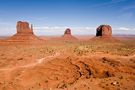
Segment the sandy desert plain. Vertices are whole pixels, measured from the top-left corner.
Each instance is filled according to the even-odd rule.
[[[110,38],[106,38],[91,36],[75,36],[73,39],[67,36],[63,40],[63,36],[55,37],[51,37],[43,36],[37,37],[40,41],[33,39],[34,38],[21,33],[13,36],[14,37],[1,37],[0,44],[0,90],[135,90],[135,35],[130,36],[118,35],[119,36],[114,35]],[[23,39],[29,39],[27,42]],[[20,41],[22,37],[23,41]]]

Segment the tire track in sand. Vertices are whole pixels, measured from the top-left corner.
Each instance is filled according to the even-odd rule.
[[[11,68],[6,68],[0,69],[0,71],[5,71],[14,70],[20,68],[24,68],[33,67],[44,62],[45,63],[59,56],[60,54],[61,53],[57,53],[53,55],[52,55],[39,59],[36,60],[36,62],[25,65],[21,66],[19,66]]]

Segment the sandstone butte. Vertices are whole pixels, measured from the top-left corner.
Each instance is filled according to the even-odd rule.
[[[40,39],[34,34],[33,30],[33,26],[31,24],[31,27],[30,27],[28,22],[26,22],[18,21],[16,26],[17,32],[16,34],[5,40],[5,41],[12,42],[34,42],[32,41],[36,42],[34,41],[40,41]]]
[[[35,41],[33,42],[39,41],[43,41],[37,37],[34,33],[33,31],[33,27],[31,24],[31,28],[28,22],[26,22],[18,21],[16,27],[17,31],[16,29],[17,33],[9,38],[8,38],[5,40],[3,41],[14,42],[31,42]],[[100,25],[96,30],[96,37],[102,37],[100,38],[111,39],[109,38],[113,39],[112,36],[112,29],[110,25]],[[78,39],[71,34],[71,29],[69,28],[67,28],[64,33],[64,34],[61,39],[64,40],[76,40]],[[93,38],[90,40],[95,39],[95,37]]]
[[[68,27],[65,31],[63,36],[61,37],[65,40],[76,40],[78,39],[71,34],[71,29],[69,28]]]
[[[110,25],[100,25],[96,30],[96,36],[99,37],[112,37],[112,29]]]

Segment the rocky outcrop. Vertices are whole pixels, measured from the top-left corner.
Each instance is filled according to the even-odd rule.
[[[71,30],[70,28],[67,28],[65,31],[63,36],[61,37],[65,40],[77,40],[77,38],[73,36],[72,37]]]
[[[106,37],[111,37],[112,35],[112,29],[110,25],[100,25],[96,30],[96,36],[99,37],[97,36]]]
[[[71,30],[68,28],[67,28],[64,33],[64,35],[71,35]]]
[[[17,32],[16,34],[9,38],[4,41],[13,42],[33,42],[40,41],[40,40],[33,32],[33,28],[32,24],[31,27],[30,27],[28,22],[26,22],[18,21],[16,26]]]
[[[16,29],[17,27],[17,34],[33,34],[33,27],[32,24],[30,29],[29,24],[30,23],[26,22],[18,21],[17,24]]]

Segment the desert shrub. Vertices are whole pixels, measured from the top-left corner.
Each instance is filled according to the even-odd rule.
[[[74,48],[74,53],[78,55],[85,55],[93,51],[91,47],[92,46],[86,45],[81,45]]]

